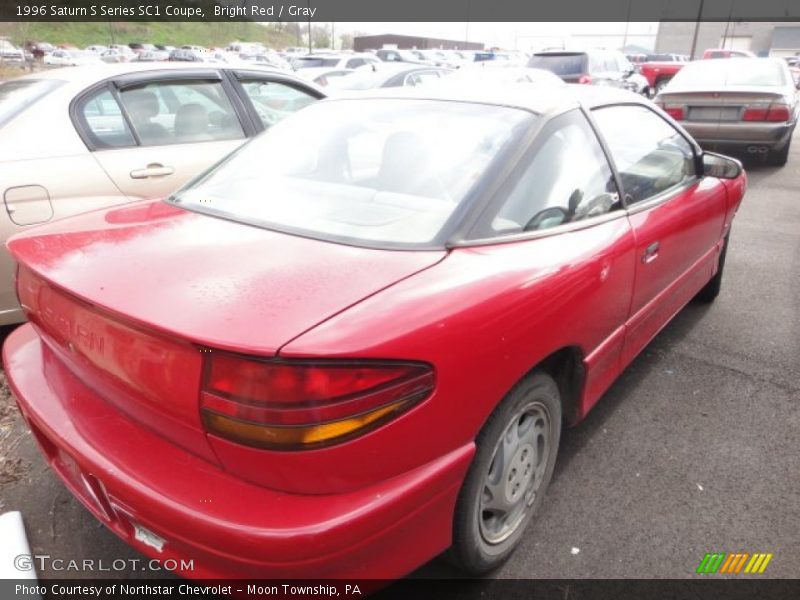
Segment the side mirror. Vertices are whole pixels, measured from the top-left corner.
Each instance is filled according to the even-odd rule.
[[[743,168],[741,162],[733,158],[710,152],[704,152],[702,156],[703,170],[703,175],[723,179],[736,179],[742,174]]]

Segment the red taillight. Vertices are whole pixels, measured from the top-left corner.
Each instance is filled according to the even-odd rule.
[[[788,121],[791,116],[790,110],[788,106],[779,104],[766,107],[752,107],[745,110],[742,116],[742,121],[756,121],[761,122],[765,121],[772,122],[779,122]]]
[[[684,111],[682,107],[676,106],[664,106],[663,109],[669,116],[678,121],[684,120]]]
[[[779,122],[786,121],[790,120],[791,116],[789,107],[785,105],[771,105],[765,120],[773,122]]]
[[[592,77],[586,74],[584,74],[579,77],[578,82],[580,84],[592,84]]]
[[[767,119],[768,109],[765,107],[757,107],[755,108],[747,108],[744,112],[742,116],[742,121],[764,121]]]
[[[209,356],[205,371],[201,403],[203,421],[208,431],[227,439],[250,446],[289,450],[327,445],[361,435],[403,412],[429,395],[434,386],[434,375],[431,366],[421,364],[327,361],[261,361],[213,351]]]

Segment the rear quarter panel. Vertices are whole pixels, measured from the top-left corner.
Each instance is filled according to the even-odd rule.
[[[465,445],[470,445],[491,412],[520,378],[545,357],[564,346],[576,346],[587,357],[622,326],[628,313],[634,268],[633,240],[627,218],[621,218],[580,231],[520,242],[452,250],[442,262],[367,299],[295,339],[278,351],[282,357],[349,357],[418,360],[430,363],[436,367],[437,386],[433,396],[396,420],[367,435],[344,444],[321,450],[272,456],[270,452],[248,451],[228,455],[219,445],[215,447],[223,463],[232,460],[262,460],[271,467],[268,476],[274,485],[292,481],[292,473],[307,472],[306,491],[312,493],[340,486],[359,486],[407,471]],[[610,345],[604,370],[616,376],[620,346]]]

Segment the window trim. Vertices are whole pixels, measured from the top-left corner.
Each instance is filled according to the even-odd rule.
[[[568,106],[561,110],[551,114],[530,131],[521,151],[514,160],[512,168],[503,175],[497,177],[497,183],[491,193],[487,195],[488,199],[480,209],[476,211],[468,226],[463,229],[464,234],[448,242],[448,247],[460,247],[483,246],[501,243],[509,243],[534,239],[580,230],[628,216],[627,208],[622,198],[617,171],[612,163],[603,139],[598,133],[584,106],[575,104]],[[557,119],[575,111],[581,114],[597,140],[616,185],[620,204],[619,208],[604,214],[569,223],[561,224],[547,229],[503,234],[471,238],[480,222],[485,222],[486,214],[499,207],[508,196],[502,192],[512,178],[515,184],[522,176],[542,131]]]

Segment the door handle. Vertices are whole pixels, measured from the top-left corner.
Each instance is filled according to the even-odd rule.
[[[170,175],[174,173],[174,168],[169,166],[165,166],[159,163],[149,163],[146,168],[134,170],[130,172],[130,177],[134,179],[143,179],[153,177],[162,177]]]
[[[660,242],[653,242],[646,248],[642,256],[642,261],[644,264],[648,264],[654,261],[658,256],[658,252],[660,248]]]

